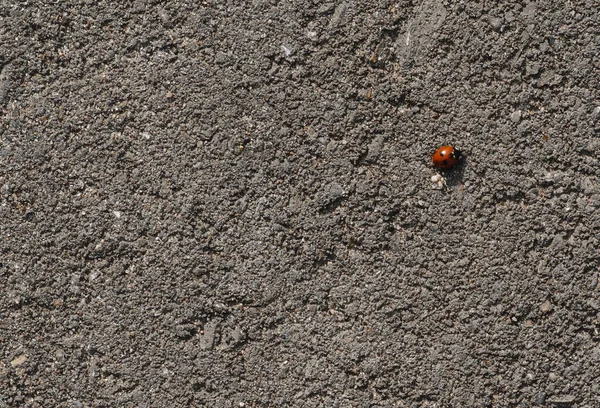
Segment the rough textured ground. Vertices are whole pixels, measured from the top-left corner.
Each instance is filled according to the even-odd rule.
[[[0,154],[0,407],[455,407],[600,406],[600,217],[599,158],[600,78],[598,3],[591,1],[522,3],[370,0],[323,3],[319,1],[8,1],[0,4],[0,99],[2,108]],[[444,174],[446,186],[432,183],[431,154],[443,143],[453,143],[467,154],[460,167]]]

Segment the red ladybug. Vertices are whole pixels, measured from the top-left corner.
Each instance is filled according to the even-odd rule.
[[[435,152],[432,159],[435,166],[444,169],[449,169],[457,164],[461,155],[460,151],[451,146],[442,146]]]

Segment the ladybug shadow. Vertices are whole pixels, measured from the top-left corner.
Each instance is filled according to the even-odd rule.
[[[463,184],[463,180],[466,166],[468,163],[468,159],[463,153],[460,160],[455,166],[450,169],[441,170],[441,174],[442,174],[446,182],[446,187],[451,188],[456,187]]]

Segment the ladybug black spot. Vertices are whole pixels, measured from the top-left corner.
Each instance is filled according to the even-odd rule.
[[[447,165],[448,163],[448,162],[445,158],[442,162],[443,165]]]

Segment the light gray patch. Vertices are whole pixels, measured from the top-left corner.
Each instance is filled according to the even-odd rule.
[[[433,46],[434,42],[432,38],[433,34],[441,28],[447,16],[447,11],[441,2],[434,0],[425,1],[416,11],[415,17],[408,21],[405,26],[402,34],[398,36],[396,44],[397,54],[398,60],[403,64],[411,64],[420,65],[424,60],[429,50]]]
[[[2,69],[0,72],[0,106],[4,106],[8,101],[8,97],[10,90],[12,86],[11,75],[10,73],[12,65],[9,63],[2,67]]]

